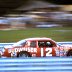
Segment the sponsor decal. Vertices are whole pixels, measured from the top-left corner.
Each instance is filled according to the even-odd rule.
[[[33,52],[37,53],[37,48],[16,48],[12,49],[9,49],[8,52],[10,53],[15,52],[19,52],[24,51]]]
[[[64,49],[64,47],[60,47],[60,50],[63,51]]]
[[[36,54],[32,54],[32,57],[36,57]]]
[[[46,56],[52,56],[52,48],[46,48],[45,50]],[[41,48],[41,55],[43,58],[44,54],[44,48]]]

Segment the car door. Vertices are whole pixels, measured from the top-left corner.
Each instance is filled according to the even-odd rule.
[[[30,41],[30,46],[29,44],[30,52],[32,57],[36,57],[37,55],[36,56],[37,52],[37,42],[35,41]]]
[[[44,40],[40,40],[42,41],[38,41],[38,52],[39,50],[38,55],[40,55],[41,57],[50,56],[55,56],[56,54],[55,55],[55,50],[54,50],[52,42]]]

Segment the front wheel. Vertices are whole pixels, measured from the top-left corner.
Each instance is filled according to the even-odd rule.
[[[72,56],[72,50],[70,50],[67,52],[67,56]]]
[[[27,57],[31,57],[31,55],[27,52],[21,52],[16,56],[19,57],[23,57],[21,58]]]

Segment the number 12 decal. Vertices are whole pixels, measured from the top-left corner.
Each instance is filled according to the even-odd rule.
[[[52,56],[52,48],[47,48],[45,49],[46,53],[46,56]],[[44,56],[44,48],[41,48],[41,56]]]

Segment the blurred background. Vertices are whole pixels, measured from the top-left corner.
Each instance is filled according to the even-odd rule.
[[[38,37],[43,36],[50,37],[57,41],[72,41],[72,1],[70,0],[0,0],[0,42],[12,42],[17,41],[24,38],[31,37]],[[11,31],[12,30],[19,30],[17,31]],[[10,31],[8,31],[9,29]]]
[[[32,28],[41,28],[45,27],[43,28],[54,27],[68,26],[72,26],[72,8],[71,1],[61,0],[25,0],[27,1],[23,0],[0,0],[0,29],[7,29],[7,28],[11,29],[9,28],[14,29],[12,28],[16,29],[15,28],[19,29]]]

